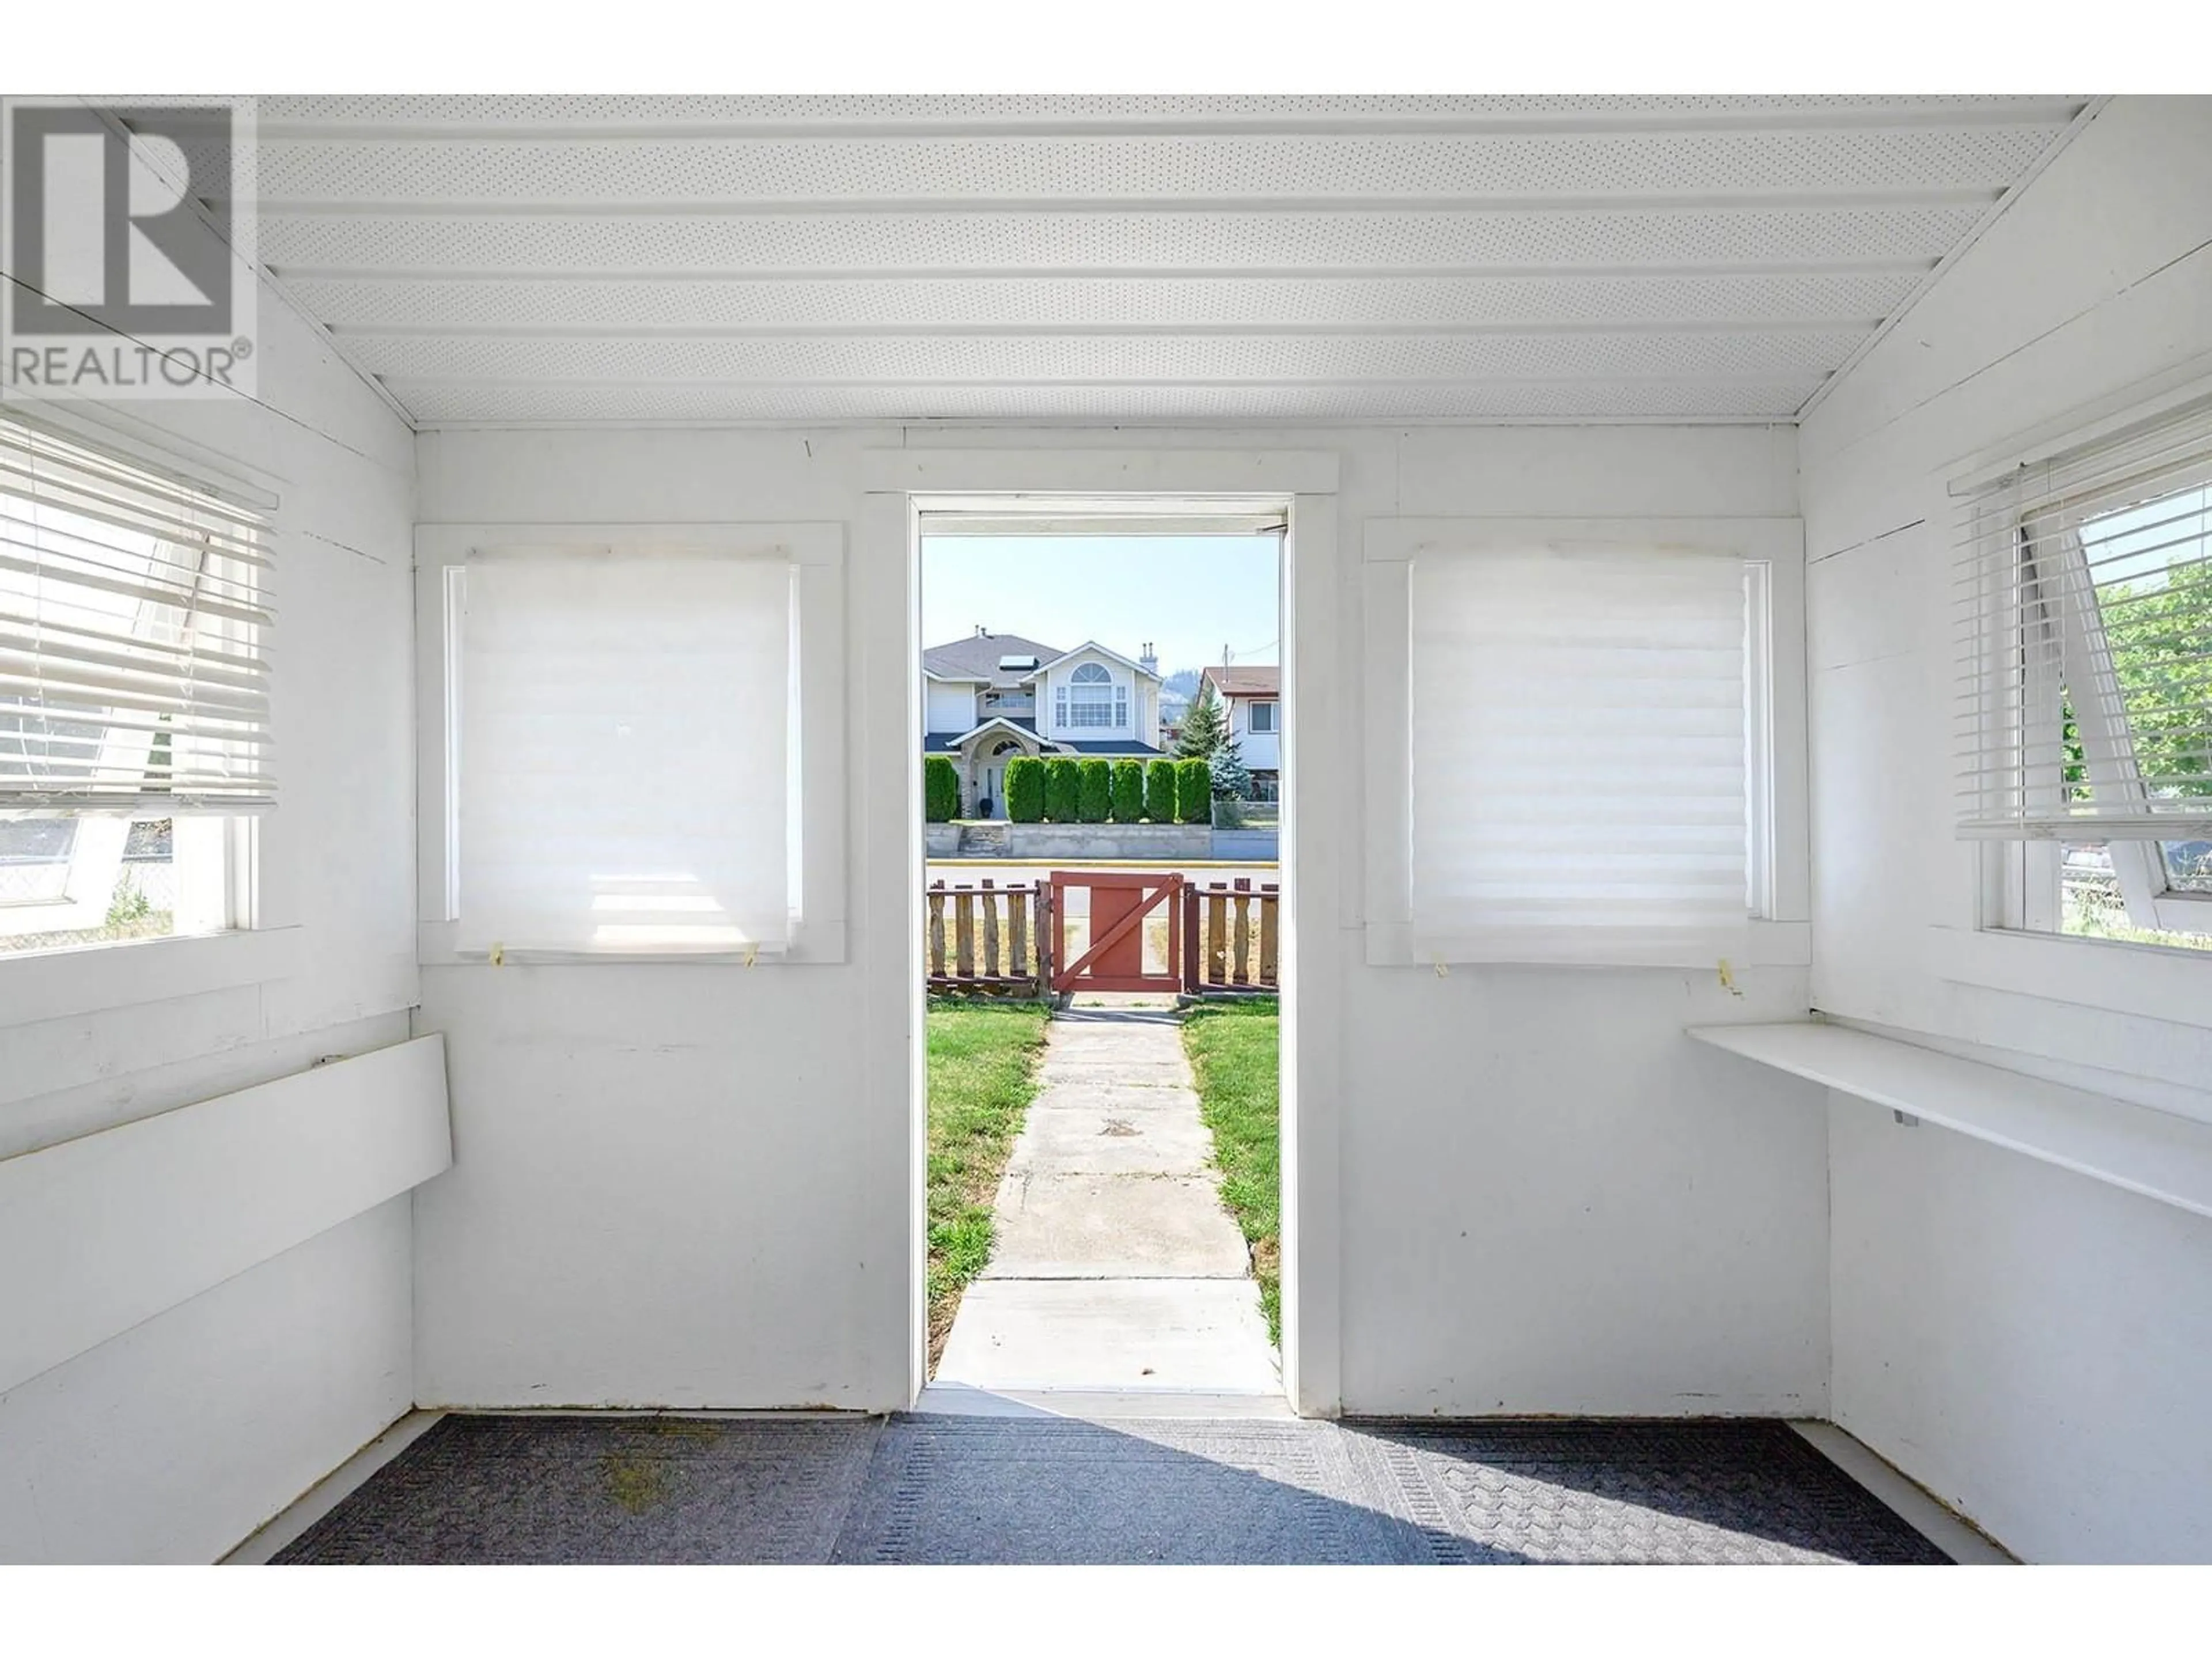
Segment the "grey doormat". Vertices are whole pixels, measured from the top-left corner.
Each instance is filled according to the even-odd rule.
[[[815,1563],[825,1560],[867,1466],[881,1419],[532,1415],[448,1415],[274,1559],[285,1564],[720,1563]]]
[[[275,1558],[283,1563],[1073,1563],[1942,1562],[1943,1553],[1784,1425],[1763,1421],[1412,1423],[1165,1419],[1100,1424],[1046,1416],[747,1419],[528,1414],[447,1417]]]
[[[1784,1563],[1946,1564],[1949,1558],[1783,1422],[1718,1419],[1676,1422],[1547,1421],[1513,1423],[1352,1422],[1344,1425],[1353,1461],[1374,1487],[1392,1493],[1394,1514],[1419,1526],[1440,1561],[1598,1563]]]

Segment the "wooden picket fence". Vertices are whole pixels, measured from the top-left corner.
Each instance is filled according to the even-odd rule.
[[[925,893],[927,975],[931,992],[1041,999],[1047,994],[1052,973],[1052,900],[1048,883],[1014,883],[1001,886],[986,878],[978,884],[933,882]]]
[[[1183,989],[1187,994],[1202,996],[1274,994],[1279,988],[1279,889],[1276,884],[1256,884],[1248,878],[1207,884],[1187,884],[1184,889]]]
[[[1000,884],[987,878],[974,884],[933,881],[925,891],[925,947],[927,987],[933,994],[1041,999],[1054,995],[1060,925],[1054,884],[1084,885],[1081,876],[1061,872],[1052,880]],[[1279,887],[1241,878],[1206,884],[1184,880],[1176,898],[1181,908],[1169,956],[1172,977],[1163,988],[1200,998],[1274,994],[1279,990]],[[1088,938],[1088,923],[1080,912],[1071,924],[1079,941]]]

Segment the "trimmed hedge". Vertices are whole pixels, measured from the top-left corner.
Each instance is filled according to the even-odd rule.
[[[1066,757],[1055,757],[1046,762],[1045,816],[1053,823],[1072,823],[1080,821],[1081,792],[1081,769],[1077,760]]]
[[[1145,787],[1143,763],[1136,759],[1114,762],[1112,769],[1112,819],[1118,823],[1134,824],[1143,817]]]
[[[1047,784],[1046,763],[1039,757],[1020,757],[1008,761],[1004,772],[1005,805],[1009,817],[1014,823],[1032,823],[1042,821],[1045,814]]]
[[[1112,800],[1112,766],[1109,761],[1101,758],[1091,758],[1079,761],[1080,781],[1079,817],[1085,823],[1105,823],[1110,815]]]
[[[1182,823],[1194,824],[1210,823],[1212,795],[1210,764],[1206,758],[1195,757],[1176,762],[1177,813]]]
[[[1163,824],[1173,823],[1176,818],[1177,789],[1176,763],[1173,759],[1161,758],[1151,762],[1146,768],[1145,789],[1145,814],[1152,823]]]
[[[957,817],[960,807],[960,781],[957,765],[949,757],[937,755],[924,757],[925,818],[929,823],[945,823]]]

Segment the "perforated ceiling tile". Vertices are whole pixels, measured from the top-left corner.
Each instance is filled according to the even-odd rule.
[[[888,382],[988,385],[1089,381],[1153,382],[1424,380],[1546,379],[1775,377],[1834,369],[1860,337],[1851,331],[1752,333],[1397,336],[836,337],[720,338],[663,337],[620,338],[374,336],[356,343],[356,361],[376,372],[402,380],[720,382],[760,385]]]
[[[2078,125],[2083,99],[1876,96],[1546,96],[1254,98],[1204,96],[288,98],[262,100],[262,256],[348,356],[422,420],[1787,418]]]
[[[1034,328],[1098,326],[1434,328],[1575,324],[1591,325],[1840,320],[1869,325],[1896,307],[1920,277],[1914,269],[1832,275],[1492,277],[1051,277],[848,279],[526,279],[293,278],[290,290],[317,315],[337,328],[883,330],[923,327]]]
[[[601,205],[619,208],[795,202],[1254,200],[1269,198],[1370,201],[1807,194],[1993,196],[2051,142],[2061,124],[1895,130],[1472,137],[952,138],[725,140],[707,138],[574,142],[268,140],[259,149],[259,191],[264,210],[283,212],[289,204]]]
[[[980,212],[608,216],[267,215],[259,224],[262,254],[277,270],[466,272],[781,272],[1130,269],[1330,270],[1662,266],[1759,267],[1937,258],[1984,210],[1969,206],[1877,210],[1492,212]]]
[[[395,386],[396,393],[426,422],[703,421],[819,422],[948,418],[989,420],[1298,422],[1341,420],[1565,418],[1789,418],[1817,386],[1817,379],[1761,383],[1620,382],[1610,386],[1512,384],[1416,388],[1300,386],[1127,388],[1085,386],[933,390],[927,398],[902,388],[701,387]]]
[[[440,127],[824,125],[928,125],[961,127],[1017,123],[1438,122],[1464,123],[1523,120],[1581,124],[1630,120],[1678,122],[1818,113],[1837,118],[1929,112],[2065,106],[2079,99],[1834,94],[1375,96],[997,95],[281,96],[259,100],[260,119],[271,135],[295,127]]]

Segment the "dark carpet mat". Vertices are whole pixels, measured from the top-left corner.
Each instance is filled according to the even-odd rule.
[[[881,1420],[769,1419],[614,1416],[458,1415],[446,1417],[274,1559],[283,1564],[713,1563],[813,1564],[826,1560],[866,1467]]]
[[[1162,1419],[1103,1425],[1054,1418],[744,1419],[497,1414],[447,1416],[275,1558],[283,1563],[1070,1563],[1942,1562],[1942,1553],[1784,1425],[1770,1422],[1306,1422]]]
[[[894,1419],[878,1443],[867,1483],[835,1553],[838,1561],[876,1563],[1030,1564],[1296,1564],[1389,1563],[1422,1559],[1426,1545],[1414,1525],[1390,1516],[1346,1461],[1343,1438],[1324,1423],[1158,1420],[1105,1425],[1062,1419],[914,1416]]]
[[[1949,1558],[1784,1424],[1755,1419],[1661,1423],[1553,1422],[1454,1424],[1355,1422],[1343,1425],[1352,1461],[1373,1486],[1390,1492],[1395,1515],[1419,1527],[1438,1561],[1723,1564],[1787,1563],[1942,1564]]]

